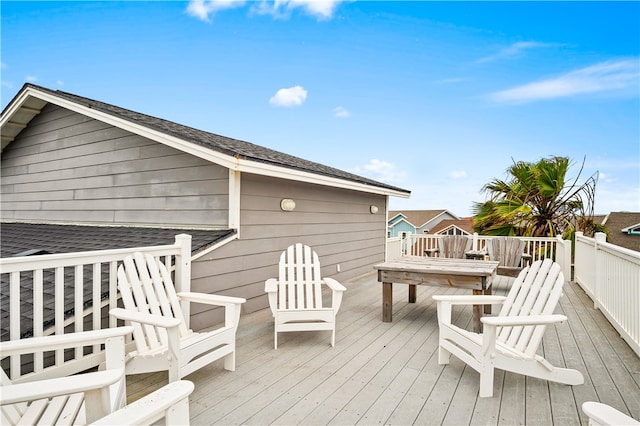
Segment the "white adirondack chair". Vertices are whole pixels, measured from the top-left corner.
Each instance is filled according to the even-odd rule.
[[[104,370],[62,377],[55,375],[62,370],[49,369],[46,379],[34,379],[28,375],[13,381],[1,370],[0,385],[1,425],[54,424],[86,424],[101,418],[123,406],[126,398],[125,367],[124,363],[125,345],[124,336],[132,332],[132,326],[31,338],[0,343],[0,353],[4,356],[29,355],[46,351],[105,344],[105,361]]]
[[[169,382],[176,381],[216,360],[224,358],[224,369],[235,371],[236,332],[238,327],[242,304],[246,300],[242,298],[187,292],[176,293],[171,276],[165,265],[150,255],[137,252],[132,256],[127,256],[118,270],[118,287],[122,296],[123,308],[112,309],[109,314],[133,324],[133,333],[136,350],[127,354],[126,374],[136,374],[155,371],[168,370]],[[195,332],[187,328],[180,305],[180,300],[212,305],[225,306],[225,322],[223,326],[207,332]]]
[[[164,418],[166,425],[190,425],[189,410],[189,395],[194,391],[194,385],[191,381],[183,380],[172,382],[146,396],[91,424],[92,425],[110,426],[117,425],[151,425]]]
[[[500,237],[498,238],[493,238],[487,242],[487,251],[490,260],[498,261],[499,263],[497,274],[506,276],[515,277],[519,274],[522,269],[520,265],[526,242],[516,238],[510,238]]]
[[[472,240],[463,235],[445,235],[438,239],[439,256],[445,258],[454,258],[461,259],[465,258],[465,253],[471,248]]]
[[[635,426],[640,425],[640,421],[637,420],[627,415],[608,405],[597,402],[589,401],[582,404],[582,411],[589,417],[589,426],[613,426],[622,425]]]
[[[347,289],[336,280],[328,277],[322,278],[318,255],[308,246],[298,243],[289,247],[280,255],[279,268],[279,279],[271,278],[265,281],[265,290],[268,295],[269,304],[274,318],[274,348],[277,349],[277,338],[278,332],[286,332],[328,330],[332,331],[331,345],[335,347],[335,336],[336,316],[341,304],[343,292]],[[323,303],[322,288],[323,283],[332,291],[332,302],[330,307],[324,307]]]
[[[535,262],[521,271],[506,297],[481,295],[437,295],[432,298],[437,301],[439,328],[439,364],[447,364],[452,353],[480,373],[480,397],[491,397],[493,393],[493,380],[495,368],[552,381],[573,385],[582,384],[584,380],[582,374],[576,370],[555,367],[542,357],[536,353],[547,325],[565,321],[567,317],[553,313],[562,294],[564,279],[560,266],[549,259]],[[502,303],[502,308],[498,316],[481,318],[484,329],[482,334],[473,333],[451,324],[452,305],[467,304],[475,305]]]

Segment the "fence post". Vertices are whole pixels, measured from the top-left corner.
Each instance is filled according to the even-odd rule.
[[[572,259],[571,254],[572,248],[572,244],[571,240],[564,240],[561,236],[557,236],[556,251],[556,261],[562,266],[563,272],[568,281],[573,281],[572,270]]]
[[[175,284],[177,292],[190,292],[191,276],[191,235],[185,234],[180,234],[175,236],[175,243],[178,247],[179,251],[175,259]],[[181,301],[181,306],[184,316],[185,324],[189,329],[190,323],[190,302]]]
[[[604,284],[604,278],[601,273],[602,267],[602,257],[603,256],[599,255],[600,249],[599,243],[606,242],[606,234],[601,232],[597,232],[594,236],[594,257],[595,261],[594,286],[594,309],[600,309],[600,303],[601,295],[604,290],[602,287]]]
[[[476,232],[474,232],[472,238],[472,249],[473,251],[477,251],[479,250],[478,233]]]

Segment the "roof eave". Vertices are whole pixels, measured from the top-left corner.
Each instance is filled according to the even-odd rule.
[[[383,195],[410,198],[410,192],[362,183],[269,164],[248,159],[242,159],[218,152],[198,144],[183,139],[92,108],[42,90],[27,84],[3,113],[0,123],[2,129],[27,101],[31,96],[123,129],[214,163],[232,170],[317,184],[333,187]],[[6,146],[3,139],[2,150]]]

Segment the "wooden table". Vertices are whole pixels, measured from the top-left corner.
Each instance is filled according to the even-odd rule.
[[[416,285],[427,285],[449,287],[467,288],[472,290],[474,294],[491,294],[491,285],[496,273],[499,262],[495,261],[406,256],[399,259],[378,264],[374,266],[378,273],[378,281],[382,283],[383,294],[382,299],[382,322],[392,322],[392,286],[393,282],[408,284],[408,303],[415,303],[417,294]],[[475,332],[481,332],[482,326],[480,319],[482,315],[482,305],[473,305],[473,327]],[[490,313],[491,305],[485,305],[485,312]]]

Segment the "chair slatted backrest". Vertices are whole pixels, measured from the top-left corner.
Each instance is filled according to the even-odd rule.
[[[321,270],[318,256],[309,246],[299,243],[289,246],[281,255],[279,263],[278,304],[278,309],[283,310],[294,310],[317,309],[322,308]]]
[[[132,256],[127,256],[118,270],[118,287],[120,291],[125,309],[167,317],[180,319],[182,323],[179,327],[180,335],[184,336],[188,334],[180,305],[171,276],[165,265],[158,261],[151,255],[137,252]],[[138,350],[144,352],[168,345],[166,329],[145,324],[133,323],[134,330],[133,334]]]
[[[525,241],[515,238],[498,237],[490,240],[487,245],[488,253],[490,260],[499,261],[501,266],[512,267],[519,267],[525,246]]]
[[[445,235],[438,240],[439,252],[439,257],[450,258],[455,258],[460,259],[465,258],[465,253],[470,249],[472,242],[467,236],[461,235]]]
[[[535,262],[521,271],[508,294],[499,315],[515,317],[534,315],[552,315],[562,294],[564,279],[561,267],[550,259],[543,259]],[[501,327],[498,336],[498,341],[532,357],[536,352],[545,330],[545,325],[533,326]]]

